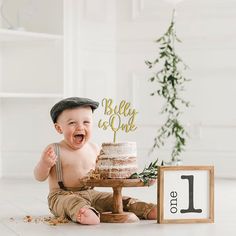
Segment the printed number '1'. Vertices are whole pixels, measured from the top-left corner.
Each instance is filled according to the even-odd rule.
[[[189,184],[189,204],[188,209],[181,209],[180,212],[183,213],[190,213],[192,212],[197,213],[201,213],[202,211],[202,209],[196,209],[194,208],[193,191],[193,186],[194,176],[192,175],[181,175],[181,179],[187,179]]]

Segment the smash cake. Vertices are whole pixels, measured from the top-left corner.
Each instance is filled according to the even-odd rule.
[[[137,149],[136,142],[122,142],[120,143],[103,143],[102,146],[101,151],[97,159],[96,168],[95,167],[95,172],[99,174],[100,178],[105,179],[109,178],[114,179],[118,179],[129,178],[133,173],[137,172],[138,168],[137,159]]]

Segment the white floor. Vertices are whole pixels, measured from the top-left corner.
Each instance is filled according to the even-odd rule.
[[[181,236],[189,235],[194,236],[202,236],[206,235],[217,236],[236,236],[236,180],[216,179],[215,186],[215,224],[169,224],[162,225],[158,224],[154,221],[141,221],[137,223],[127,224],[107,224],[103,223],[95,226],[85,226],[73,223],[61,224],[54,227],[42,222],[35,223],[34,221],[29,223],[22,220],[26,215],[30,215],[34,219],[38,217],[49,216],[50,214],[47,205],[47,183],[39,183],[33,180],[7,179],[0,179],[0,235],[4,236],[13,235],[33,235],[31,236],[44,235],[85,235],[106,236],[127,235],[136,236],[145,234],[149,236],[153,235],[158,236],[170,235]],[[156,201],[156,188],[153,186],[148,188],[129,188],[123,189],[123,195],[126,194],[141,198],[147,201]],[[107,189],[99,189],[104,190],[110,191]]]

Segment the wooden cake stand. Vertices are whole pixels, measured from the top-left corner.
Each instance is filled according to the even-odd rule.
[[[101,222],[112,223],[130,223],[139,221],[139,219],[134,213],[130,212],[124,212],[123,210],[122,193],[122,188],[125,187],[145,187],[153,185],[156,181],[155,179],[151,180],[146,184],[145,184],[139,179],[88,179],[90,180],[83,181],[83,184],[87,186],[96,187],[112,187],[113,191],[113,211],[111,212],[105,212],[101,213]]]

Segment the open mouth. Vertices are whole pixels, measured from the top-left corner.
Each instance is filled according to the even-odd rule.
[[[84,139],[84,134],[78,134],[73,137],[76,139],[76,142],[82,142]]]

